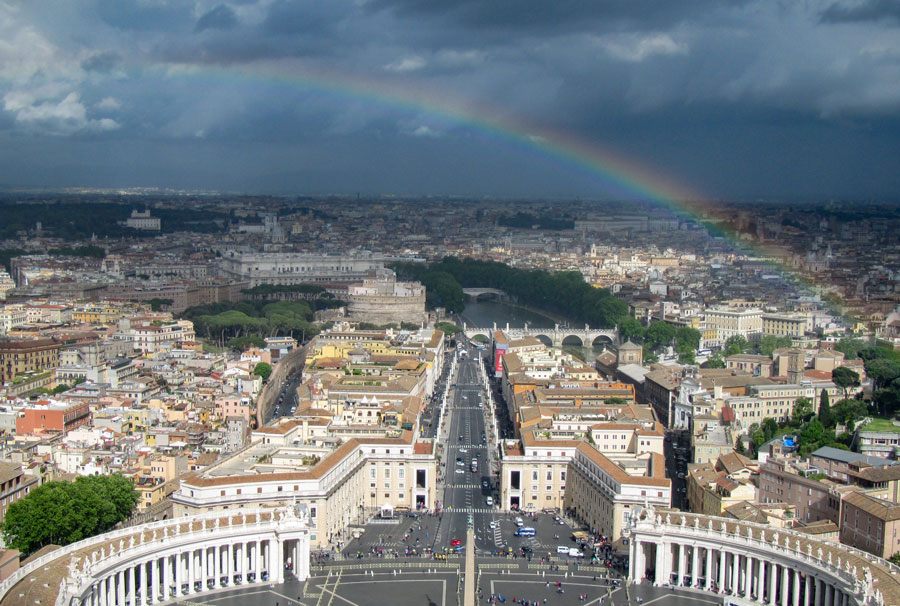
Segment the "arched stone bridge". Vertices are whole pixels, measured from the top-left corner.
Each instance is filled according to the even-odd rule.
[[[555,347],[562,347],[566,345],[589,347],[603,343],[618,344],[617,328],[609,329],[593,329],[586,325],[582,328],[561,328],[558,324],[553,328],[529,328],[526,323],[525,328],[498,327],[495,323],[494,328],[470,327],[464,324],[463,328],[466,336],[471,339],[478,335],[482,335],[490,340],[494,332],[499,329],[503,330],[510,338],[520,338],[526,336],[536,337],[548,345]]]
[[[477,301],[490,300],[509,300],[509,295],[502,290],[490,288],[464,288],[463,291],[465,296]]]

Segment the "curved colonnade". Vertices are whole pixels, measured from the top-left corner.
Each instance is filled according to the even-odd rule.
[[[812,539],[809,535],[786,529],[716,517],[644,509],[631,524],[629,538],[629,579],[636,583],[650,581],[657,586],[669,585],[713,592],[726,596],[724,603],[738,606],[766,604],[773,606],[880,606],[900,604],[900,569],[884,560],[841,544]]]
[[[309,522],[305,506],[299,505],[276,510],[255,510],[251,512],[216,512],[146,524],[107,533],[54,550],[33,560],[0,584],[0,606],[48,605],[63,606],[133,606],[163,603],[171,599],[199,594],[223,587],[259,583],[281,583],[287,567],[301,581],[309,575]]]

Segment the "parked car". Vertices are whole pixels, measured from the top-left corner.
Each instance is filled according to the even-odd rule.
[[[582,558],[584,557],[584,554],[579,550],[575,548],[569,548],[568,553],[569,557]]]

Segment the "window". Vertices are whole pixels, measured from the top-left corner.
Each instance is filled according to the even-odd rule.
[[[391,476],[391,471],[389,467],[385,467],[384,470],[384,477],[386,478],[390,478]]]
[[[563,470],[560,473],[560,480],[563,482],[567,481],[566,480],[566,472],[567,471]]]
[[[374,465],[370,468],[370,478],[372,479],[376,479],[377,475],[377,471]]]
[[[405,469],[404,467],[400,467],[398,471],[398,475],[399,479],[405,479]]]
[[[548,481],[552,481],[552,471],[550,470],[549,469],[546,473],[546,480]]]
[[[538,479],[538,473],[537,471],[533,471],[532,474],[532,481],[537,481]]]

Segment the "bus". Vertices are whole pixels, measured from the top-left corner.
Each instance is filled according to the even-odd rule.
[[[521,527],[516,530],[515,535],[518,536],[535,536],[535,529],[532,527]]]

